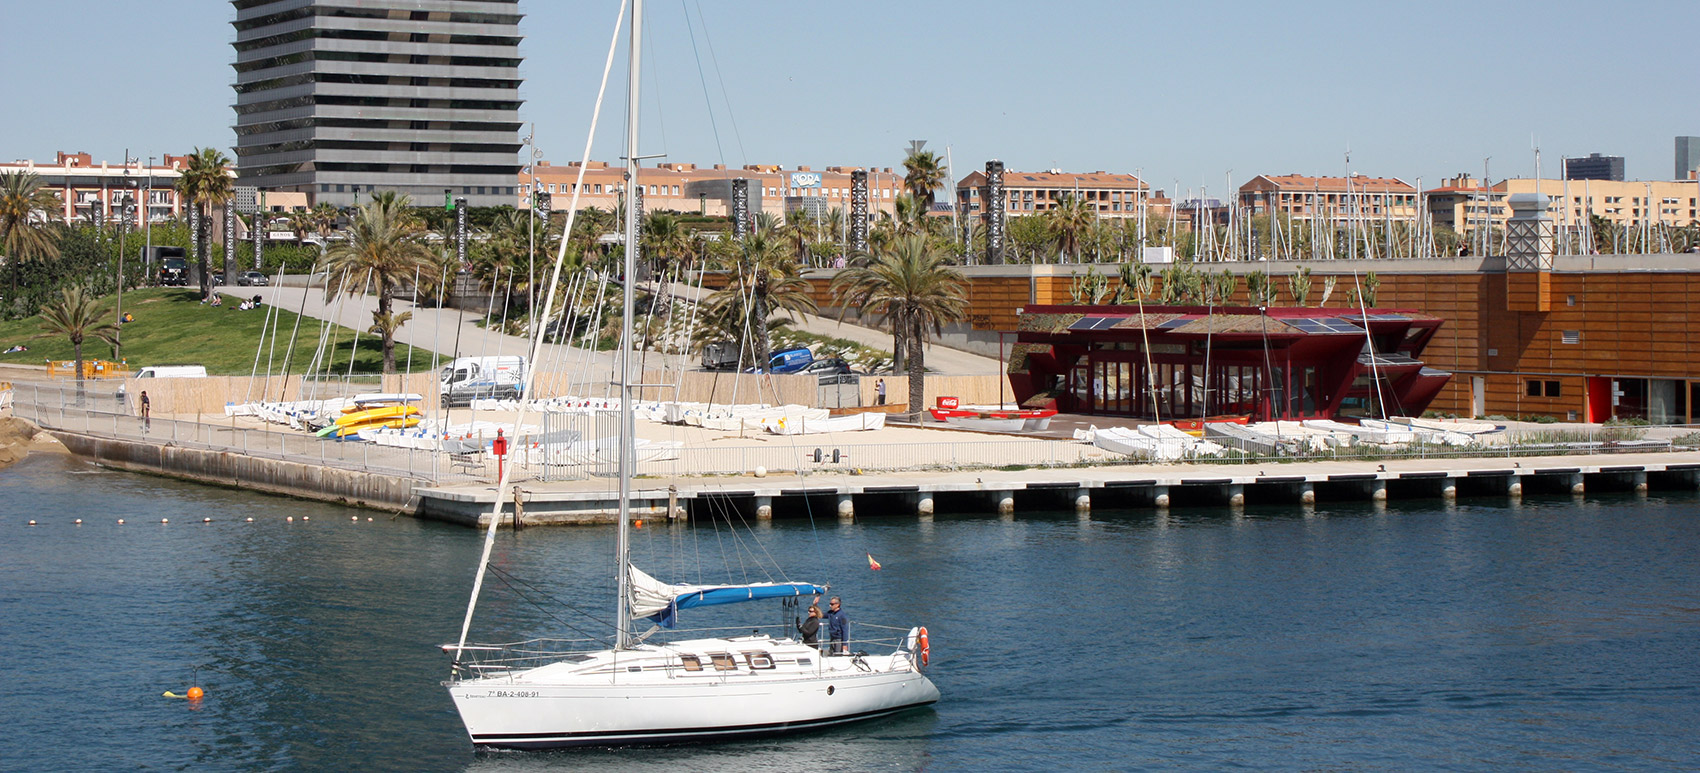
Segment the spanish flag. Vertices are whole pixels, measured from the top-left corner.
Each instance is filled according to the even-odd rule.
[[[881,565],[869,554],[867,554],[868,561],[871,570],[877,571],[881,569]]]

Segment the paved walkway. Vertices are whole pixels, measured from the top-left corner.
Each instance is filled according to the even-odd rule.
[[[414,317],[397,332],[397,342],[438,352],[447,358],[458,351],[458,356],[529,355],[530,345],[524,338],[484,329],[476,324],[482,314],[471,310],[420,308],[405,299],[394,301],[394,312],[412,311]],[[222,289],[229,296],[251,297],[256,291],[268,302],[315,319],[330,319],[341,325],[362,330],[369,327],[378,302],[375,296],[344,297],[327,301],[322,288],[282,287]],[[981,375],[1001,372],[998,360],[937,345],[927,347],[927,364],[930,372],[943,375]],[[795,328],[814,334],[842,338],[886,350],[892,348],[891,336],[885,332],[822,316],[804,314]],[[590,352],[578,347],[550,345],[543,348],[540,361],[562,363],[574,369],[583,367],[612,370],[615,361],[613,352]],[[694,355],[673,356],[649,353],[644,364],[649,368],[676,367],[682,359],[686,368],[696,368],[701,359]],[[676,284],[672,289],[678,297],[694,298],[696,289]]]

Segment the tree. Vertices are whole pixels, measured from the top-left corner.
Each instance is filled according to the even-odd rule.
[[[234,195],[234,188],[228,172],[230,160],[215,148],[196,148],[189,158],[176,185],[177,191],[183,202],[194,208],[198,215],[198,242],[200,246],[196,260],[202,297],[210,296],[212,284],[209,272],[210,244],[212,231],[210,213],[215,207],[220,206]],[[234,267],[233,250],[226,250],[224,272],[226,285],[234,283]]]
[[[817,312],[817,306],[811,294],[812,286],[802,278],[793,252],[781,237],[769,228],[761,228],[738,242],[741,252],[733,283],[709,296],[702,311],[705,323],[742,342],[743,349],[761,369],[766,370],[770,354],[771,330],[779,326],[770,316],[782,312],[792,315]]]
[[[423,224],[410,212],[408,196],[384,192],[374,196],[372,202],[359,209],[349,227],[346,241],[328,250],[325,261],[330,292],[363,293],[369,281],[378,289],[378,308],[374,315],[375,327],[382,326],[383,373],[394,373],[394,333],[407,319],[391,317],[392,294],[397,287],[414,280],[416,274],[437,269],[430,250],[423,243]],[[394,324],[381,324],[390,319]]]
[[[645,219],[640,238],[644,256],[651,262],[657,275],[665,275],[670,264],[683,265],[691,254],[693,244],[691,236],[677,213],[658,211],[649,214]]]
[[[1055,242],[1055,235],[1050,221],[1046,218],[1038,216],[1024,216],[1010,219],[1007,224],[1007,233],[1009,244],[1014,247],[1018,257],[1023,258],[1022,262],[1033,263],[1049,262],[1044,260],[1044,254]]]
[[[74,285],[62,288],[60,301],[41,309],[43,335],[60,335],[68,338],[73,346],[78,398],[82,398],[84,394],[84,361],[82,347],[86,338],[92,337],[110,344],[116,344],[118,328],[114,322],[104,319],[104,310],[95,298],[87,294],[81,286]]]
[[[931,151],[916,151],[910,153],[903,162],[905,169],[904,187],[909,191],[910,195],[924,204],[924,211],[930,211],[935,199],[935,190],[945,183],[945,169],[941,158]]]
[[[900,339],[905,347],[909,385],[909,412],[918,418],[924,402],[924,346],[930,329],[934,335],[941,334],[943,325],[963,319],[967,303],[966,280],[958,270],[945,264],[943,251],[923,235],[899,238],[892,248],[867,265],[841,271],[832,284],[841,308],[853,307],[875,312],[895,331],[901,331]]]
[[[52,236],[43,228],[63,206],[58,196],[44,188],[41,178],[36,173],[19,171],[0,173],[0,253],[9,265],[11,277],[11,289],[6,300],[8,308],[16,300],[19,278],[24,262],[57,258],[58,248]]]
[[[1075,263],[1080,262],[1081,244],[1091,235],[1097,216],[1095,206],[1075,196],[1065,194],[1056,207],[1044,213],[1043,217],[1049,222],[1051,231],[1055,236],[1059,250],[1069,255]]]

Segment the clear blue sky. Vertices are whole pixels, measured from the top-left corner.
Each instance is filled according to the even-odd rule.
[[[644,152],[695,163],[898,166],[908,139],[927,139],[931,150],[951,149],[957,178],[997,157],[1014,169],[1141,171],[1155,187],[1221,190],[1230,171],[1235,187],[1257,173],[1340,174],[1349,146],[1354,171],[1434,184],[1456,171],[1478,173],[1489,155],[1494,178],[1533,174],[1531,138],[1539,138],[1545,173],[1556,176],[1561,155],[1624,154],[1631,179],[1669,179],[1676,134],[1700,134],[1700,101],[1695,100],[1700,2],[1157,3],[1085,0],[1074,2],[809,2],[650,0]],[[1,157],[49,159],[54,150],[87,150],[99,160],[233,144],[232,8],[209,0],[154,0],[142,3],[6,0],[0,53]],[[538,144],[556,164],[580,155],[616,3],[525,1],[523,119],[537,123]],[[595,157],[610,161],[620,155],[622,82],[617,73]],[[716,120],[711,125],[684,15],[693,21]]]

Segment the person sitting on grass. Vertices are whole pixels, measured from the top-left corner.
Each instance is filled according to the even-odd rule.
[[[210,305],[213,307],[220,307],[222,304],[221,295],[214,293],[211,298]]]

